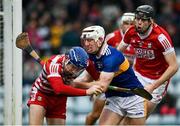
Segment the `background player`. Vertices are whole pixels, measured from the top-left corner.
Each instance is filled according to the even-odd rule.
[[[105,39],[105,40],[108,44],[109,45],[114,46],[112,47],[117,47],[118,45],[121,41],[123,37],[125,32],[128,28],[134,24],[135,14],[133,13],[124,13],[121,18],[117,21],[119,28],[113,32],[108,34]],[[92,112],[89,113],[86,118],[86,125],[91,125],[95,123],[99,117],[105,104],[105,95],[102,94],[102,95],[98,97],[94,100]],[[89,74],[91,78],[84,78],[88,76],[81,76],[81,77],[76,79],[76,81],[85,81],[89,82],[93,80],[96,80],[100,77],[96,74],[97,72],[94,67],[92,62],[90,63],[93,65],[89,65],[86,70],[87,70],[87,72],[83,74]],[[125,55],[131,65],[133,64],[134,58],[134,48],[131,46],[129,46],[123,54]]]
[[[106,36],[105,40],[108,44],[109,45],[115,47],[117,47],[121,41],[124,36],[124,34],[130,27],[134,25],[135,14],[133,13],[127,12],[129,13],[124,13],[120,19],[118,20],[118,24],[119,28],[111,33],[110,33]],[[135,53],[134,49],[130,44],[125,51],[123,53],[126,57],[131,65],[133,64]]]
[[[45,116],[49,125],[54,124],[65,125],[66,113],[66,108],[67,96],[82,96],[101,93],[101,89],[100,86],[95,85],[87,90],[79,89],[69,86],[69,83],[80,74],[77,74],[86,68],[88,64],[88,56],[86,52],[80,47],[73,47],[68,53],[61,55],[56,55],[51,57],[45,64],[41,73],[34,83],[31,90],[30,98],[28,102],[28,105],[30,109],[29,114],[29,124],[32,125],[43,125],[43,121]]]
[[[126,58],[124,57],[122,53],[118,52],[116,49],[109,46],[104,42],[105,33],[104,29],[100,26],[91,26],[84,29],[83,29],[81,37],[81,43],[83,47],[88,53],[90,57],[90,58],[94,63],[96,70],[100,72],[100,76],[98,80],[99,81],[95,81],[88,83],[78,82],[85,84],[90,85],[94,84],[101,85],[106,95],[107,99],[106,105],[105,106],[100,117],[100,125],[116,125],[126,116],[127,116],[132,119],[127,123],[131,124],[135,124],[139,125],[145,123],[145,112],[144,99],[136,95],[128,93],[112,91],[108,90],[107,91],[108,85],[117,85],[115,86],[130,88],[139,87],[143,88],[141,84],[136,77]]]
[[[138,7],[137,6],[135,17],[135,26],[130,28],[125,34],[124,37],[123,41],[119,44],[118,49],[118,50],[122,51],[126,49],[129,44],[130,44],[135,48],[136,58],[134,65],[134,67],[136,74],[138,78],[145,87],[145,89],[152,93],[153,97],[153,99],[149,102],[148,103],[148,110],[147,108],[148,113],[147,118],[161,100],[166,93],[170,78],[177,72],[178,68],[178,63],[177,63],[175,51],[173,46],[172,41],[169,35],[163,28],[158,25],[153,21],[154,9],[149,5],[143,5]]]

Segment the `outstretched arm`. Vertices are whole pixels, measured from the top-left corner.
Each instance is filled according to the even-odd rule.
[[[87,95],[98,94],[102,92],[100,86],[95,86],[88,89],[87,90],[75,88],[64,84],[61,78],[59,77],[52,77],[48,78],[48,80],[54,90],[55,93],[57,94],[61,94],[71,96],[83,96]]]

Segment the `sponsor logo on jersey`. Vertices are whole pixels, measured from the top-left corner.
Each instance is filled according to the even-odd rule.
[[[97,67],[100,71],[101,70],[103,66],[102,62],[96,62]]]
[[[148,49],[137,48],[135,49],[136,57],[139,58],[143,58],[150,59],[154,59],[155,57],[154,50]]]
[[[152,48],[152,43],[148,43],[148,48]]]
[[[143,41],[136,41],[139,43],[139,47],[142,47],[144,43]]]

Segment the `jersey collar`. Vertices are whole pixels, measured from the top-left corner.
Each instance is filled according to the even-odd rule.
[[[99,52],[96,56],[98,58],[99,58],[106,53],[107,47],[108,49],[108,44],[105,42],[104,42]]]
[[[153,23],[144,35],[137,33],[140,38],[143,39],[147,38],[151,33],[153,28]]]

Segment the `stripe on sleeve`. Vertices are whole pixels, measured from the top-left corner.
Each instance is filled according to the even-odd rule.
[[[171,45],[169,41],[165,35],[164,34],[160,34],[158,37],[158,39],[161,44],[166,51],[168,49],[171,48]]]

